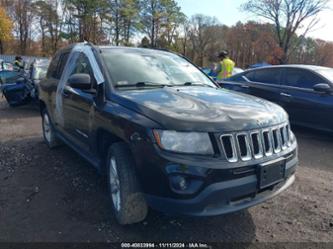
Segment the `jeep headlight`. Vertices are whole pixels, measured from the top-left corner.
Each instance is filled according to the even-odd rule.
[[[198,132],[182,132],[163,130],[153,130],[154,136],[160,148],[170,151],[182,153],[200,154],[207,155],[213,155],[214,152],[210,138],[208,133]]]

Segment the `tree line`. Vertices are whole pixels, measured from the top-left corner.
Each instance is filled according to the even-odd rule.
[[[87,41],[100,45],[113,45],[136,46],[168,49],[183,54],[200,66],[206,66],[217,59],[217,54],[222,50],[227,49],[238,66],[245,68],[253,63],[265,61],[272,64],[293,63],[300,63],[333,66],[333,43],[306,37],[306,33],[317,23],[317,16],[327,5],[327,0],[252,0],[241,6],[241,10],[256,14],[269,22],[260,22],[250,21],[246,23],[238,23],[232,26],[223,25],[214,17],[199,14],[189,17],[185,15],[175,0],[0,0],[0,53],[46,56],[52,56],[58,49],[71,43]],[[305,30],[302,35],[298,32],[301,27]],[[306,20],[308,24],[306,28],[303,27]]]

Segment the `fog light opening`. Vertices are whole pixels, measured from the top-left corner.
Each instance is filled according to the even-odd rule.
[[[172,188],[178,191],[184,191],[188,188],[189,184],[189,182],[186,178],[186,177],[178,175],[179,176],[172,176],[170,177],[170,181]]]

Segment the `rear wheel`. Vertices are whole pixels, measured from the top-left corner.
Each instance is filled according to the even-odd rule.
[[[107,159],[108,185],[115,215],[118,222],[123,225],[136,223],[144,220],[147,215],[148,209],[143,193],[141,191],[134,169],[134,161],[130,151],[124,143],[114,143],[109,149]]]
[[[49,116],[46,110],[44,109],[42,113],[42,124],[44,141],[45,141],[49,148],[54,148],[60,145],[61,144],[59,140],[56,136],[54,129]]]

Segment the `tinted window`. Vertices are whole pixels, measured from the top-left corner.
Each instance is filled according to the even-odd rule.
[[[255,76],[256,72],[254,71],[249,71],[251,72],[247,72],[244,76],[250,81],[255,81]]]
[[[254,79],[253,81],[262,83],[273,84],[280,84],[280,75],[281,69],[261,69],[255,71]]]
[[[308,88],[312,89],[315,84],[323,83],[324,81],[322,78],[308,70],[298,69],[286,69],[285,84],[289,86],[304,88]]]
[[[59,79],[60,79],[64,68],[67,62],[68,56],[69,58],[69,53],[67,52],[62,54],[61,54],[57,68],[56,72],[53,75],[54,78]]]
[[[55,76],[53,75],[56,75],[57,68],[59,61],[60,55],[59,53],[55,55],[50,64],[48,69],[47,76],[48,78],[53,77]]]

